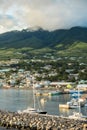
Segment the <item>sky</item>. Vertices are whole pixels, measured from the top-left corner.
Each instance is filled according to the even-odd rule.
[[[76,26],[82,26],[87,27],[87,0],[0,0],[0,33],[2,33],[13,30],[20,30],[28,28],[37,27],[42,27],[43,29],[50,30],[61,29],[65,29],[70,28]]]

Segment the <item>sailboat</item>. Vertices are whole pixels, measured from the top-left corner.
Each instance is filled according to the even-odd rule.
[[[79,90],[79,86],[78,88],[78,97],[79,105],[78,106],[79,112],[73,112],[73,115],[70,115],[69,118],[74,119],[85,120],[87,117],[82,114],[81,111],[81,107],[79,99],[79,94],[80,96]]]
[[[38,109],[36,109],[36,105],[35,92],[35,87],[33,85],[33,107],[28,107],[27,109],[20,111],[22,110],[18,110],[19,115],[20,114],[25,113],[31,113],[42,114],[46,114],[47,112],[40,109],[40,105]]]

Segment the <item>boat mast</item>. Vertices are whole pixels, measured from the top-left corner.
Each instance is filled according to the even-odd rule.
[[[81,97],[79,97],[80,95],[79,85],[78,87],[78,97],[79,109],[79,113],[81,113],[80,102],[79,98]]]
[[[35,102],[35,88],[33,83],[33,102],[34,100],[33,105],[34,109],[36,107]]]

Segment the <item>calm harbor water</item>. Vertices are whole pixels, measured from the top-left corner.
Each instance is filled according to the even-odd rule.
[[[3,110],[14,112],[18,110],[22,110],[27,108],[28,107],[33,107],[33,95],[32,90],[27,90],[11,89],[0,89],[0,109]],[[76,109],[69,109],[71,110],[65,109],[61,109],[59,108],[59,104],[66,103],[68,101],[70,101],[71,97],[72,96],[68,94],[64,94],[62,95],[52,96],[48,97],[48,96],[43,97],[39,96],[35,98],[36,100],[36,105],[37,109],[39,107],[44,110],[48,112],[46,113],[53,115],[57,115],[61,116],[61,115],[65,116],[69,116],[69,115],[73,114],[74,111],[78,111],[77,112],[80,110]],[[82,114],[87,116],[87,107],[82,107],[81,110]],[[43,99],[45,99],[45,102],[43,102]],[[1,128],[0,128],[0,130],[5,130]]]
[[[12,89],[0,89],[0,109],[3,110],[15,112],[15,111],[20,110],[26,109],[28,107],[33,107],[33,103],[34,103],[33,99],[33,95],[32,90],[28,90]],[[71,110],[59,108],[59,104],[66,103],[68,101],[70,101],[71,97],[71,95],[67,94],[62,94],[64,95],[48,96],[43,97],[39,96],[36,96],[35,100],[36,108],[40,108],[47,111],[48,114],[55,115],[60,115],[67,116],[73,113],[73,111],[78,111],[78,109],[71,109]],[[83,107],[81,110],[84,115],[86,115],[87,113],[87,107]],[[45,99],[45,102],[43,102],[43,99]]]

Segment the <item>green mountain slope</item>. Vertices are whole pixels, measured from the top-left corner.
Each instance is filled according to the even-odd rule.
[[[83,56],[81,57],[86,56],[87,52],[87,43],[81,42],[74,42],[73,44],[68,47],[64,50],[59,51],[58,54],[66,56]]]
[[[87,28],[83,27],[74,27],[70,29],[63,29],[52,31],[42,30],[44,29],[39,28],[38,30],[32,31],[28,29],[27,29],[20,31],[14,31],[8,32],[1,34],[0,35],[0,57],[3,57],[3,53],[5,56],[5,53],[7,57],[13,57],[15,56],[20,57],[20,53],[25,53],[23,52],[29,53],[40,54],[48,52],[51,52],[56,54],[65,55],[69,55],[73,54],[75,55],[79,55],[80,52],[84,56],[87,51]],[[6,50],[6,54],[5,52]],[[11,49],[12,48],[14,49]]]

